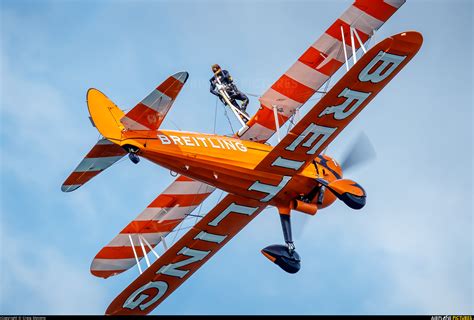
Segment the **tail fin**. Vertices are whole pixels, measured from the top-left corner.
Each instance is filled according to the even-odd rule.
[[[75,190],[126,155],[128,153],[119,145],[124,130],[154,130],[158,129],[183,86],[188,78],[188,72],[180,72],[171,76],[162,83],[150,94],[125,115],[107,96],[98,90],[93,88],[89,89],[87,93],[87,103],[92,122],[97,129],[104,138],[99,141],[79,164],[62,185],[61,190],[65,192],[69,192]]]
[[[126,128],[130,130],[154,130],[158,129],[172,105],[188,78],[189,74],[186,72],[178,72],[168,78],[124,116],[121,121]]]

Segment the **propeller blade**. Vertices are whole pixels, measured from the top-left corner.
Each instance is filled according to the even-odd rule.
[[[341,159],[340,164],[344,172],[349,171],[363,164],[372,160],[376,157],[376,153],[372,144],[369,139],[365,133],[361,132],[359,135],[349,148]]]

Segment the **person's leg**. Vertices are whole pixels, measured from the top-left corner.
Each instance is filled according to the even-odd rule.
[[[241,92],[237,92],[231,97],[236,100],[242,101],[240,108],[241,111],[245,111],[247,106],[249,102],[249,100],[247,96]]]

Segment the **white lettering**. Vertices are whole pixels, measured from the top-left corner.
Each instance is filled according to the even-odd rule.
[[[211,139],[212,138],[208,138],[208,140],[213,148],[216,148],[220,149],[220,147],[216,145],[214,145],[214,144]]]
[[[201,260],[205,258],[211,251],[206,251],[196,250],[184,247],[178,252],[178,255],[185,255],[190,257],[190,258],[173,263],[167,265],[160,268],[155,274],[164,274],[170,276],[182,278],[190,271],[188,270],[183,270],[177,269],[187,265]]]
[[[223,140],[224,143],[227,148],[227,149],[231,150],[230,149],[236,150],[236,148],[232,142],[233,141]]]
[[[369,81],[373,83],[377,83],[387,78],[400,64],[407,56],[400,56],[380,51],[368,65],[360,72],[359,76],[359,80],[363,82]],[[379,61],[383,61],[376,70],[369,74],[372,69]]]
[[[180,137],[175,136],[171,135],[170,134],[170,138],[173,140],[174,144],[178,144],[179,143],[180,145],[184,145],[183,144],[181,141]]]
[[[196,145],[192,144],[190,138],[186,136],[183,136],[182,138],[185,144],[185,145],[190,146],[194,146]]]
[[[269,194],[260,200],[262,202],[267,202],[273,198],[291,179],[291,177],[289,176],[283,176],[282,181],[276,186],[264,184],[258,181],[254,182],[249,188],[248,190],[253,191],[258,191]]]
[[[235,142],[236,147],[241,151],[243,152],[247,152],[247,148],[246,147],[243,143],[239,142]]]
[[[296,147],[300,145],[306,137],[312,134],[312,136],[304,143],[301,145],[308,148],[312,146],[316,139],[322,135],[322,136],[318,141],[306,154],[315,154],[316,152],[322,145],[338,128],[333,128],[315,125],[316,124],[312,123],[285,149],[289,151],[294,151]]]
[[[171,143],[170,139],[166,136],[161,134],[159,134],[157,135],[159,139],[160,139],[162,144],[171,144]]]
[[[123,307],[129,309],[134,309],[138,306],[142,311],[144,310],[159,300],[166,292],[168,288],[168,284],[162,281],[158,281],[154,282],[153,281],[144,285],[138,289],[124,302]],[[151,289],[149,288],[154,288],[158,290],[154,297],[151,300],[144,304],[141,303],[150,296],[149,295],[142,293],[146,290]]]
[[[339,120],[345,119],[353,113],[372,93],[361,92],[348,89],[350,88],[345,88],[337,97],[345,97],[346,99],[342,104],[335,106],[331,106],[322,111],[319,117],[333,113],[334,119]],[[345,110],[350,107],[349,111],[345,111]]]
[[[210,233],[203,231],[202,231],[193,239],[198,240],[200,240],[208,242],[218,243],[218,244],[225,240],[227,236],[228,235],[219,235]]]
[[[280,156],[270,165],[296,170],[297,170],[306,162],[304,161],[297,161],[284,158]]]
[[[208,225],[213,226],[217,226],[225,217],[231,213],[243,214],[244,215],[250,216],[259,208],[257,207],[251,207],[235,204],[237,203],[231,203],[226,209],[219,214],[215,219],[208,223]]]
[[[207,145],[205,141],[205,138],[203,137],[197,137],[198,141],[199,140],[203,143],[204,147],[207,147]]]

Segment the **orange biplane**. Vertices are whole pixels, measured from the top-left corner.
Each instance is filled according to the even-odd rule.
[[[367,49],[367,42],[404,2],[404,0],[356,0],[326,31],[261,97],[259,110],[233,137],[159,129],[160,125],[188,78],[187,72],[180,72],[171,76],[126,114],[97,89],[90,89],[87,94],[87,102],[92,122],[102,137],[63,184],[62,191],[73,191],[126,155],[135,163],[144,158],[179,174],[175,181],[154,200],[109,243],[98,252],[91,264],[92,275],[105,278],[118,274],[137,265],[141,274],[108,307],[106,314],[148,314],[209,259],[267,206],[276,207],[280,215],[285,245],[271,245],[262,250],[263,255],[289,273],[296,273],[302,265],[292,240],[290,213],[292,209],[312,216],[338,199],[353,209],[360,209],[366,204],[366,192],[359,184],[343,177],[343,169],[333,158],[322,153],[336,137],[414,56],[422,45],[422,35],[411,30],[392,36]],[[165,238],[217,188],[229,193],[172,246],[168,248]],[[280,139],[279,128],[291,118],[297,116],[299,108],[313,96],[343,64],[347,71],[335,85],[294,125],[286,136]],[[275,147],[264,143],[276,132],[279,142]],[[159,243],[163,243],[164,251],[160,256],[155,250]],[[144,258],[148,268],[143,271],[140,263]],[[157,261],[150,262],[154,255]]]

